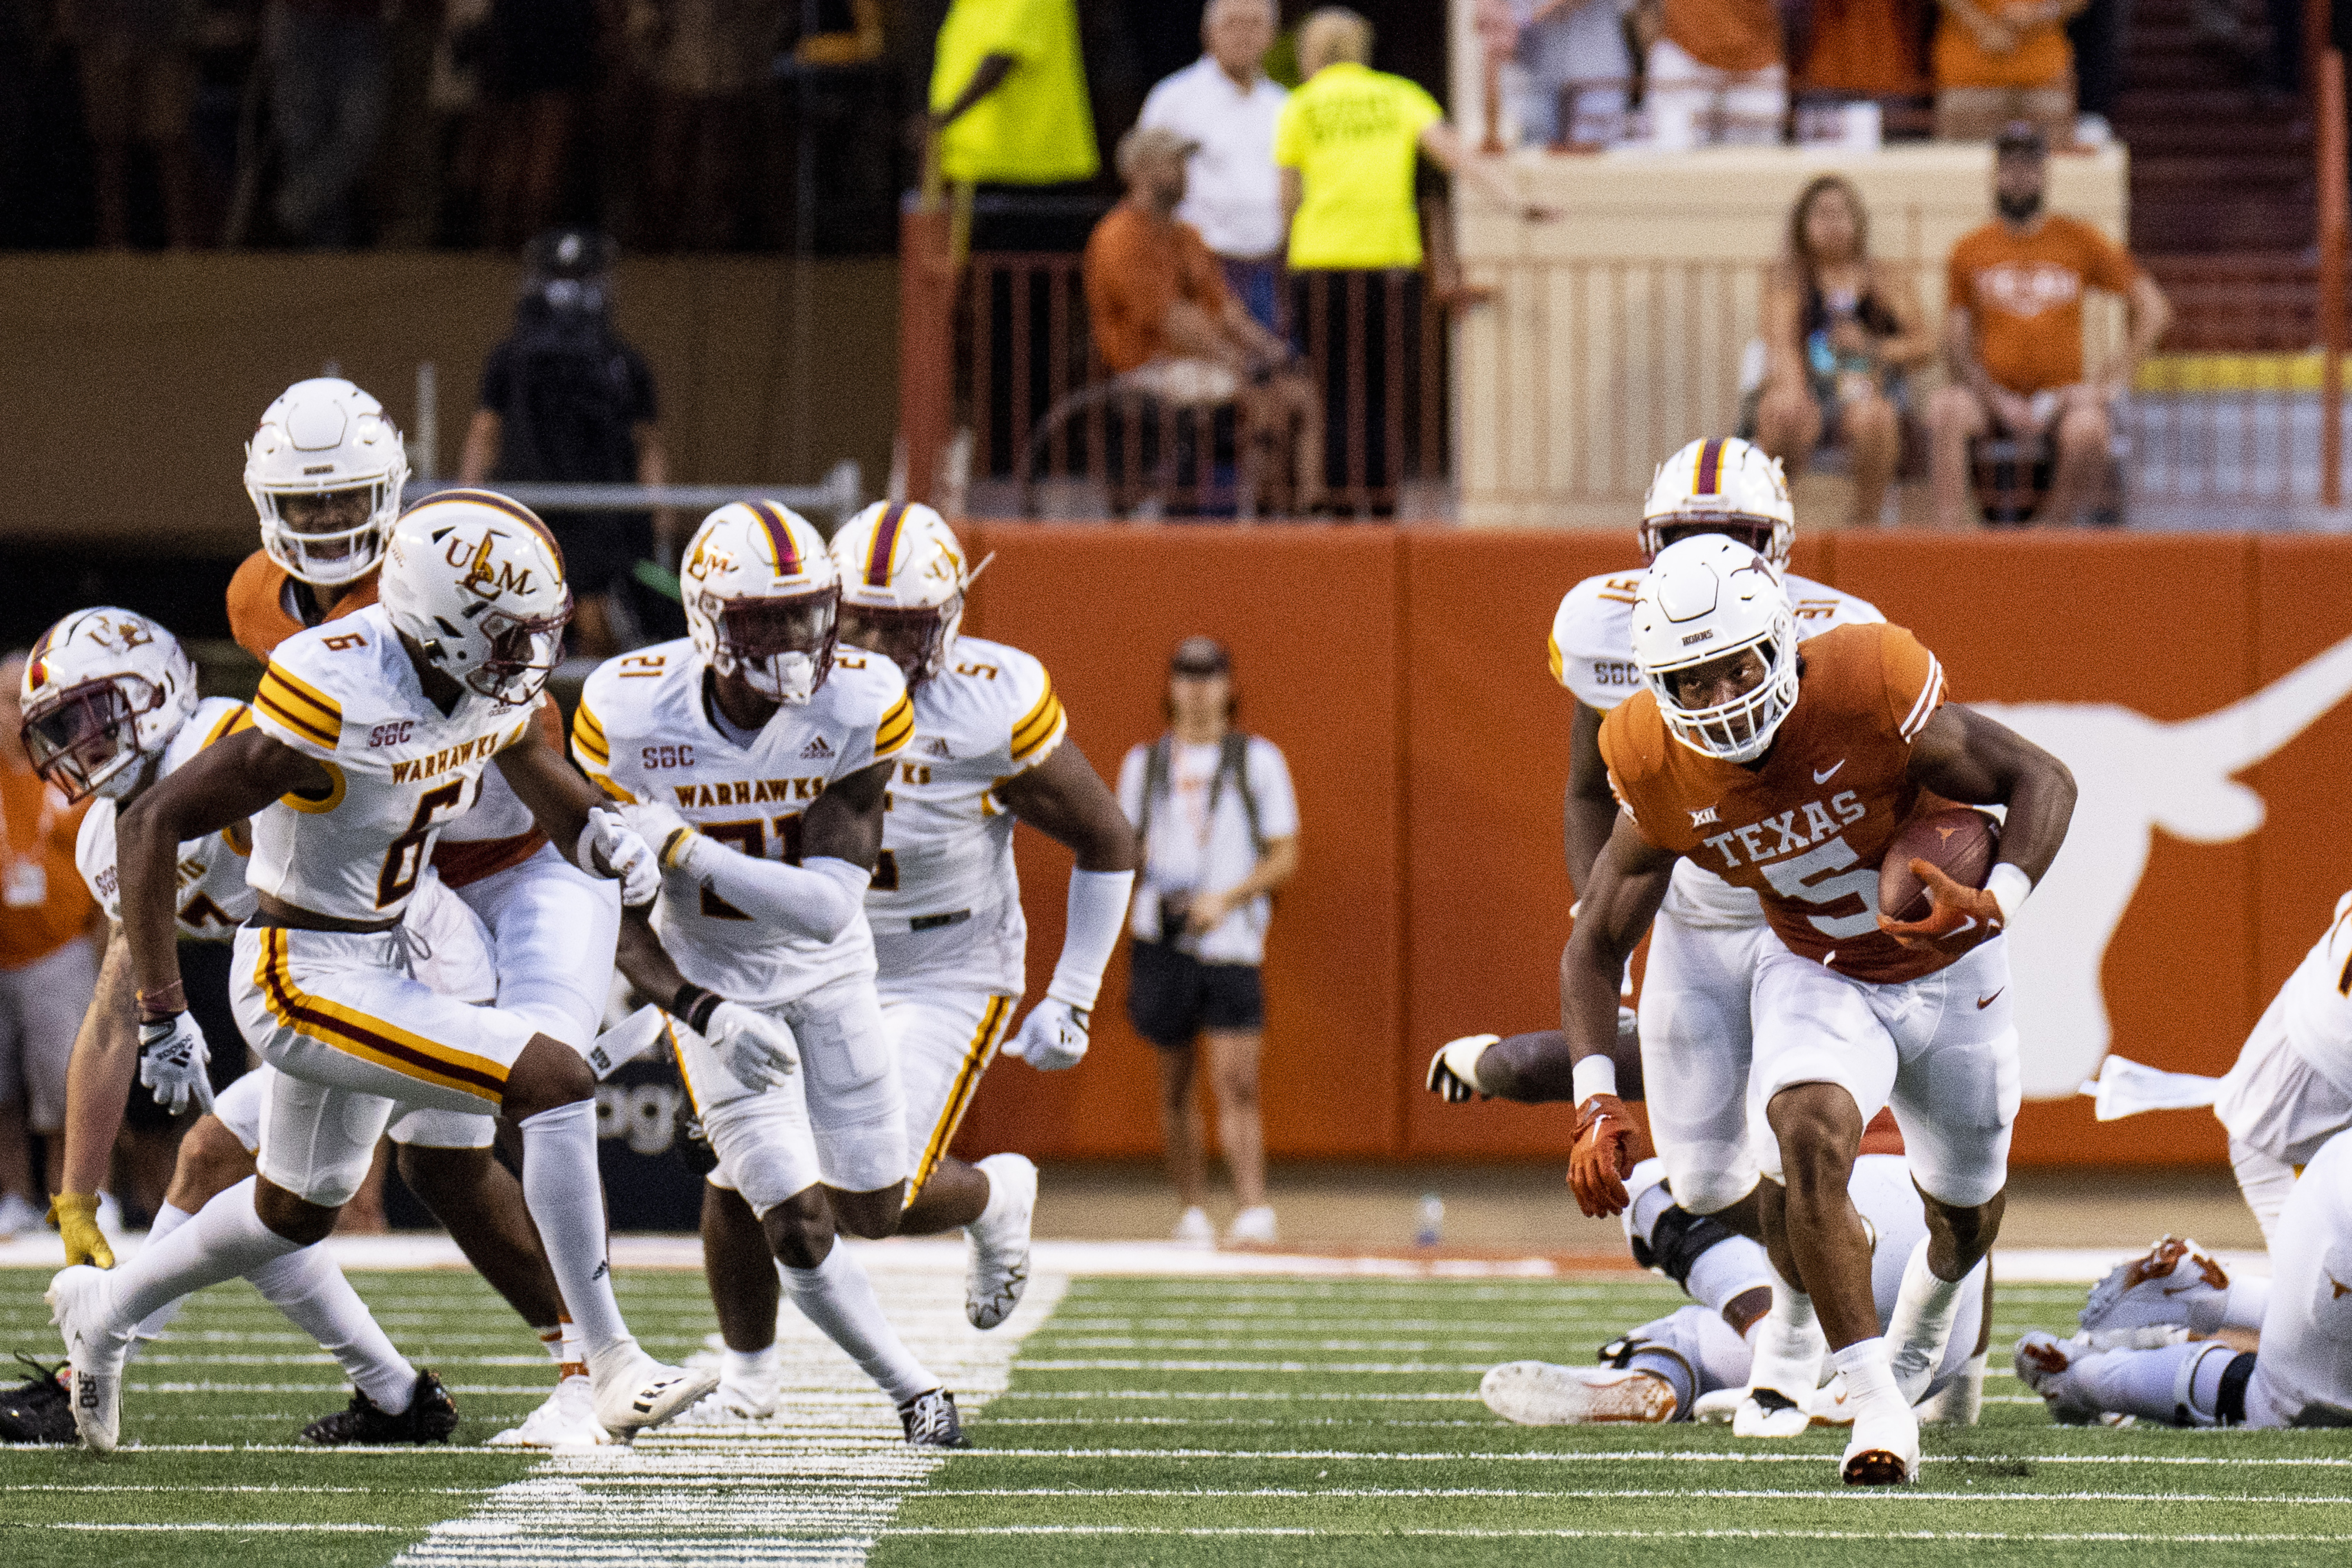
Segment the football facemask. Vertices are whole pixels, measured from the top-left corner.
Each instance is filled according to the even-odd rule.
[[[910,687],[936,672],[942,661],[950,626],[960,618],[962,602],[961,595],[945,605],[920,608],[898,609],[845,602],[840,608],[840,640],[887,658],[898,666]]]
[[[829,586],[817,592],[780,597],[721,599],[707,595],[701,609],[717,628],[717,647],[713,665],[720,673],[739,676],[753,691],[769,700],[793,707],[808,703],[829,674],[837,640],[837,588]]]
[[[573,609],[568,588],[560,610],[549,616],[525,618],[493,609],[485,613],[478,621],[479,633],[490,647],[486,658],[465,677],[467,685],[476,692],[508,705],[527,703],[538,695],[562,657],[563,632]]]
[[[138,717],[163,707],[166,695],[152,683],[136,676],[121,675],[87,681],[48,696],[26,710],[20,736],[37,774],[75,802],[95,794],[117,795],[135,782],[141,752],[136,734]]]

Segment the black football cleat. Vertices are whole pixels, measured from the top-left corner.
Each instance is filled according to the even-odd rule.
[[[301,1432],[304,1441],[324,1447],[415,1445],[448,1441],[460,1421],[453,1400],[432,1369],[421,1369],[406,1410],[389,1415],[355,1389],[348,1407],[310,1423]]]
[[[63,1367],[47,1367],[20,1352],[16,1357],[36,1374],[23,1384],[0,1391],[0,1443],[73,1445],[79,1440],[71,1409],[69,1391],[58,1374]]]
[[[912,1447],[953,1449],[968,1448],[971,1445],[962,1432],[953,1395],[944,1389],[935,1389],[918,1395],[898,1406],[907,1443]]]

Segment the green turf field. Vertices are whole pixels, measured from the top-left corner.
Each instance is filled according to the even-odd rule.
[[[124,1435],[145,1447],[102,1460],[76,1452],[0,1450],[0,1563],[383,1563],[413,1546],[413,1563],[625,1562],[630,1564],[856,1561],[889,1564],[1190,1564],[1602,1562],[1844,1564],[1906,1563],[2338,1563],[2352,1560],[2352,1439],[2338,1432],[2266,1434],[2055,1429],[2011,1377],[1994,1377],[1982,1426],[1929,1434],[1922,1485],[1897,1492],[1850,1492],[1835,1483],[1839,1437],[1824,1432],[1791,1445],[1738,1444],[1724,1428],[1517,1429],[1491,1420],[1471,1393],[1486,1365],[1523,1355],[1586,1359],[1594,1345],[1680,1300],[1659,1281],[1080,1279],[1007,1327],[1022,1339],[1004,1386],[1009,1341],[952,1325],[956,1280],[881,1279],[919,1352],[978,1399],[1002,1385],[971,1426],[976,1449],[939,1465],[906,1452],[885,1406],[829,1347],[803,1347],[791,1419],[762,1427],[646,1440],[635,1455],[539,1463],[470,1447],[535,1404],[549,1382],[546,1363],[478,1279],[457,1273],[356,1276],[396,1340],[445,1374],[468,1420],[451,1450],[310,1454],[288,1447],[295,1428],[343,1396],[332,1366],[241,1286],[208,1293],[133,1371]],[[623,1280],[625,1307],[649,1346],[676,1358],[695,1350],[712,1324],[698,1276],[643,1273]],[[0,1270],[0,1347],[51,1352],[38,1272]],[[2009,1287],[1999,1297],[1996,1343],[2071,1321],[2079,1288]]]

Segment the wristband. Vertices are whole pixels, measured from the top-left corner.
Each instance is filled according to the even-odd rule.
[[[711,1016],[723,1000],[719,994],[688,982],[681,984],[672,1001],[670,1011],[685,1021],[698,1034],[706,1031]]]
[[[692,847],[692,840],[698,831],[690,825],[682,825],[666,837],[658,849],[658,862],[664,869],[673,868],[682,865]]]
[[[142,989],[135,993],[137,1005],[143,1016],[152,1018],[166,1018],[188,1009],[183,980],[176,979],[152,991]]]
[[[1572,1098],[1580,1107],[1596,1095],[1615,1095],[1617,1091],[1616,1065],[1613,1058],[1604,1054],[1595,1054],[1576,1062],[1572,1070]]]
[[[1983,889],[1992,897],[2000,911],[2004,924],[2013,921],[2016,912],[2032,889],[2032,879],[2014,863],[2003,862],[1994,867]]]

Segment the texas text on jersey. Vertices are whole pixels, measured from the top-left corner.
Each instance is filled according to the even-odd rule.
[[[258,903],[247,880],[247,856],[252,844],[248,826],[241,821],[222,831],[181,844],[177,858],[178,931],[182,938],[226,942]],[[110,923],[121,923],[116,842],[117,801],[102,795],[92,800],[77,836],[76,861],[87,885]],[[214,742],[253,724],[247,705],[226,699],[205,699],[165,746],[157,777],[167,776]]]
[[[473,802],[493,755],[523,735],[530,713],[467,692],[446,716],[428,699],[384,609],[374,606],[299,634],[279,645],[262,678],[252,710],[255,724],[274,738],[323,763],[331,783],[316,799],[290,794],[256,816],[249,876],[255,889],[318,915],[372,923],[403,913],[443,826]]]
[[[1798,699],[1761,762],[1750,768],[1704,755],[1672,738],[1649,690],[1613,709],[1601,730],[1601,747],[1616,795],[1646,839],[1759,895],[1771,930],[1794,952],[1856,979],[1880,984],[1910,981],[1946,966],[1951,960],[1930,947],[1907,948],[1877,928],[1876,889],[1879,862],[1922,793],[1906,776],[1912,744],[1947,694],[1941,665],[1906,629],[1886,625],[1838,627],[1805,643]]]
[[[953,663],[913,689],[914,737],[898,762],[887,798],[884,855],[866,900],[867,916],[877,937],[937,930],[969,921],[976,929],[996,930],[992,912],[1020,907],[1013,849],[1013,817],[991,794],[997,784],[1044,763],[1067,734],[1067,718],[1041,662],[1019,649],[966,636],[955,643]],[[1023,987],[1016,932],[1012,972],[1000,979],[1014,994]]]
[[[1551,675],[1580,702],[1606,713],[1642,689],[1643,679],[1631,654],[1633,607],[1648,569],[1637,568],[1625,572],[1596,575],[1577,584],[1563,596],[1551,626],[1548,649]],[[1799,638],[1806,640],[1840,626],[1883,624],[1885,616],[1869,602],[1790,574],[1784,579],[1793,608]]]
[[[915,731],[913,710],[898,670],[887,659],[845,649],[835,655],[830,674],[805,705],[782,705],[758,734],[740,742],[719,729],[707,707],[704,668],[688,639],[680,639],[609,660],[589,677],[574,718],[572,749],[583,769],[615,799],[663,802],[706,835],[753,857],[799,862],[801,816],[830,783],[903,752]],[[686,978],[730,999],[756,1005],[782,1002],[873,963],[870,930],[861,917],[831,943],[785,937],[730,907],[679,868],[668,872],[654,920],[664,943]]]

